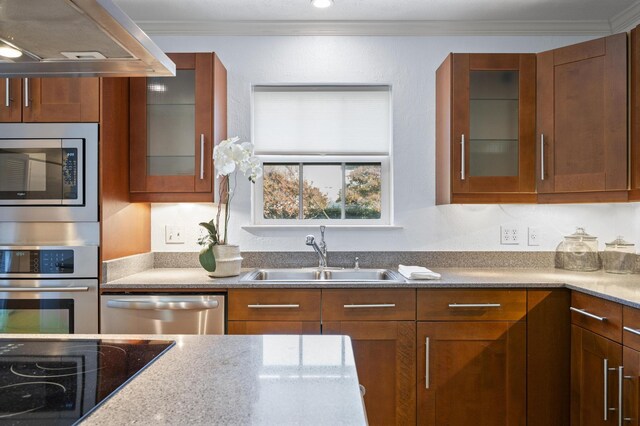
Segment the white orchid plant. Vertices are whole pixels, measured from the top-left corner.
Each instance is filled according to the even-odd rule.
[[[223,245],[228,243],[227,234],[231,201],[234,195],[238,171],[242,172],[253,184],[262,174],[262,168],[260,162],[253,154],[253,144],[246,142],[241,142],[237,136],[223,141],[214,147],[213,156],[216,172],[216,176],[219,180],[218,201],[218,210],[215,218],[208,222],[199,223],[209,232],[206,236],[199,238],[198,243],[204,247],[201,256],[206,252],[210,252],[213,245]],[[225,205],[224,220],[224,234],[220,234],[221,217],[223,204]],[[230,178],[233,173],[234,178],[233,190],[230,186]],[[215,259],[213,259],[213,270],[215,270]]]

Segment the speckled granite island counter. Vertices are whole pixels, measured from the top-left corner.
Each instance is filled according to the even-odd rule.
[[[263,425],[366,425],[350,338],[345,336],[268,336],[76,335],[29,335],[29,338],[110,339],[163,339],[177,341],[172,347],[101,405],[81,423],[87,425],[152,424],[235,425],[246,424]],[[25,335],[3,335],[2,338],[25,338]]]

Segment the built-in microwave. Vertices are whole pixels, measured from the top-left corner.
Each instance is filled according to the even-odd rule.
[[[98,125],[85,123],[54,123],[50,124],[30,123],[0,124],[0,221],[27,222],[35,221],[40,222],[59,221],[70,222],[98,220],[97,201],[98,163],[97,151]]]

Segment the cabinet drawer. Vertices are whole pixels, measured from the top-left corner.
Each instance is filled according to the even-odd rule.
[[[229,335],[259,335],[263,334],[306,335],[319,335],[321,332],[321,326],[319,321],[229,321],[227,329]]]
[[[343,321],[356,320],[415,320],[416,299],[415,290],[363,289],[336,289],[336,290],[322,290],[322,314],[323,320]]]
[[[618,342],[622,342],[622,307],[620,304],[573,291],[571,303],[571,323]]]
[[[623,344],[640,352],[640,310],[625,306],[623,308]]]
[[[297,290],[285,289],[245,290],[229,290],[228,304],[229,308],[228,315],[228,320],[258,320],[303,321],[320,321],[320,314],[321,294],[320,290]]]
[[[503,320],[516,321],[526,316],[526,290],[480,290],[456,289],[454,290],[418,290],[417,313],[418,320],[468,321],[481,320]]]

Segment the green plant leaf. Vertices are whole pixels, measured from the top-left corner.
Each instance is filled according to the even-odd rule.
[[[213,243],[216,244],[218,243],[217,233],[216,228],[214,224],[213,219],[209,222],[202,222],[198,224],[203,227],[208,231],[209,235],[211,238]]]
[[[200,251],[199,255],[199,259],[200,263],[205,270],[209,272],[214,272],[216,269],[216,262],[215,257],[213,251],[213,245],[208,245]]]

